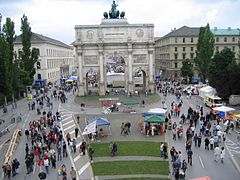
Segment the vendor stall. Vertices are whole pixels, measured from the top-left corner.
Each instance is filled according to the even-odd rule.
[[[158,135],[163,133],[164,131],[164,127],[163,123],[165,122],[165,118],[162,116],[152,115],[154,116],[147,116],[144,118],[145,130],[146,135]]]
[[[100,117],[98,118],[89,119],[87,122],[88,125],[93,123],[94,121],[96,124],[96,131],[94,132],[98,132],[99,137],[104,137],[108,135],[111,135],[110,126],[110,122],[105,118]],[[103,128],[104,126],[107,127],[108,131],[108,133],[105,131],[103,131]]]
[[[219,106],[221,107],[217,107],[213,108],[214,111],[218,111],[221,116],[223,116],[224,119],[226,119],[228,115],[227,113],[234,111],[235,109],[230,107],[224,106]]]
[[[167,111],[166,109],[158,108],[152,108],[154,109],[150,109],[148,112],[148,113],[153,114],[164,116],[166,115]]]
[[[122,100],[121,103],[124,107],[123,112],[135,112],[135,106],[139,104],[139,102],[137,100],[129,98],[129,99]]]

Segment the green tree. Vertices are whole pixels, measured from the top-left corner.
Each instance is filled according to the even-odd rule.
[[[237,65],[235,59],[235,53],[233,52],[228,48],[224,49],[220,52],[216,52],[213,59],[212,60],[209,70],[209,81],[210,85],[216,88],[218,93],[223,99],[227,99],[235,90],[234,89],[235,84],[232,84],[236,82],[235,76],[236,76],[235,70],[237,70]]]
[[[23,15],[23,16],[21,19],[21,29],[22,35],[21,33],[22,47],[22,53],[21,55],[22,63],[20,63],[20,66],[23,71],[26,71],[27,76],[24,80],[22,79],[24,83],[24,85],[31,85],[33,82],[33,77],[35,73],[35,70],[34,65],[36,62],[38,58],[39,51],[35,49],[35,48],[31,50],[31,38],[32,34],[30,24],[28,21],[28,20],[27,16]]]
[[[197,46],[196,57],[194,60],[195,64],[200,76],[203,80],[204,84],[208,76],[209,68],[214,51],[214,36],[210,29],[209,25],[208,23],[205,27],[201,27],[200,29]]]
[[[9,93],[10,85],[9,87],[8,79],[9,75],[8,71],[9,63],[10,56],[8,55],[10,54],[9,49],[9,45],[4,36],[0,35],[0,78],[0,103],[3,104],[4,104],[4,100],[5,96],[10,96]]]
[[[182,62],[181,75],[181,76],[187,79],[187,81],[191,80],[191,79],[193,75],[193,65],[190,59],[186,59]]]
[[[7,79],[9,88],[8,90],[9,94],[12,94],[14,90],[15,91],[17,90],[13,88],[13,86],[15,83],[14,81],[13,83],[14,76],[18,73],[15,71],[13,71],[14,61],[14,40],[15,32],[14,28],[15,26],[13,21],[8,17],[6,18],[6,22],[3,26],[3,28],[4,36],[9,46],[9,52],[8,67],[6,67],[8,71],[8,75]]]

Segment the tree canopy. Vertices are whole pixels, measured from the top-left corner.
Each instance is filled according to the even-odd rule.
[[[203,80],[204,84],[208,76],[209,68],[214,51],[214,36],[210,29],[210,27],[208,23],[205,27],[201,27],[200,29],[197,46],[196,57],[194,60],[195,64],[200,76]]]
[[[193,75],[193,65],[190,59],[186,59],[182,62],[181,75],[181,76],[187,79],[187,80],[191,80],[191,79]]]
[[[214,56],[211,62],[211,64],[209,70],[209,81],[210,85],[216,88],[220,96],[224,99],[228,99],[228,97],[232,94],[240,94],[240,78],[239,80],[240,74],[240,65],[237,65],[235,57],[235,53],[230,50],[232,49],[226,48],[219,52],[217,51]]]

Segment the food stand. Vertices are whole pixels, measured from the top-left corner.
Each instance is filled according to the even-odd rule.
[[[129,99],[122,100],[121,103],[124,107],[123,112],[131,112],[129,113],[133,112],[136,112],[135,107],[135,106],[139,104],[139,102],[137,100],[129,98]]]
[[[163,116],[151,115],[153,116],[148,116],[144,117],[144,124],[145,132],[147,136],[149,135],[153,135],[151,136],[162,134],[164,131],[164,127],[163,123],[165,122],[165,118]]]

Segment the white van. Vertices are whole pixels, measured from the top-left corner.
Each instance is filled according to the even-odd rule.
[[[213,107],[218,107],[223,105],[222,100],[220,97],[208,94],[205,94],[204,97],[204,104],[207,106],[212,108]]]

